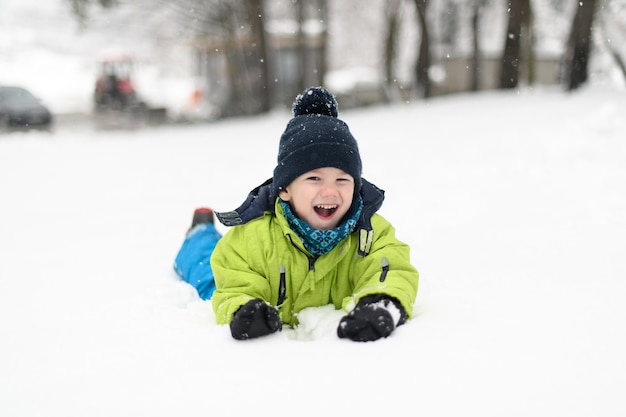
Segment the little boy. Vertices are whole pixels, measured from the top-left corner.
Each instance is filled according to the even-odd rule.
[[[278,158],[273,177],[250,192],[244,203],[234,211],[214,213],[223,225],[233,227],[218,242],[210,259],[216,287],[211,299],[217,322],[230,325],[231,334],[235,339],[242,340],[268,335],[282,329],[283,324],[294,326],[298,323],[297,313],[306,308],[330,304],[350,312],[338,323],[337,336],[357,341],[370,341],[389,336],[394,329],[410,318],[418,287],[418,271],[410,264],[410,247],[396,238],[393,226],[377,213],[384,199],[384,192],[361,177],[362,167],[358,146],[347,125],[339,119],[336,99],[322,87],[313,87],[306,90],[296,98],[293,108],[294,115],[280,139]]]

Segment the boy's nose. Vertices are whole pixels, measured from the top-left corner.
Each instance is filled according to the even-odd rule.
[[[338,192],[337,187],[336,187],[332,185],[325,185],[322,189],[320,194],[324,196],[333,196],[338,194]]]

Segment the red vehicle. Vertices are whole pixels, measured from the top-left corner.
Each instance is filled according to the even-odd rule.
[[[96,109],[101,110],[107,109],[120,110],[124,110],[135,107],[140,104],[132,81],[133,67],[133,62],[130,56],[126,54],[113,54],[105,57],[99,64],[99,73],[96,82],[94,97]]]

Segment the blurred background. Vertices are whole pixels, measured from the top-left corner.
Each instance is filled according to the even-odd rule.
[[[289,109],[295,95],[309,85],[324,85],[336,95],[342,108],[406,101],[425,100],[431,97],[487,90],[551,86],[571,91],[592,82],[623,88],[626,74],[626,0],[377,0],[132,0],[0,0],[0,125],[47,128],[57,122],[92,120],[114,125],[121,120],[153,124],[201,122],[264,113],[276,109]]]

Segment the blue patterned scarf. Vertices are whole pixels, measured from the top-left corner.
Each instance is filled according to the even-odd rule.
[[[314,255],[322,255],[331,251],[342,240],[353,231],[362,210],[363,205],[361,196],[358,196],[356,203],[359,206],[352,216],[348,218],[334,229],[324,230],[315,229],[305,221],[296,217],[291,210],[289,204],[280,199],[279,200],[286,218],[292,230],[299,236],[307,250]]]

